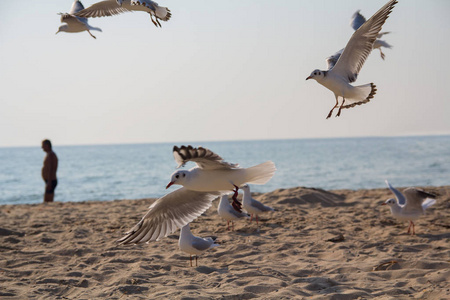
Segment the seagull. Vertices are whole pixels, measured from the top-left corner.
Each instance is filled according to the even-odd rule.
[[[77,0],[73,2],[71,9],[69,13],[59,13],[61,16],[61,22],[66,24],[60,26],[58,30],[55,34],[56,34],[62,31],[69,32],[79,32],[86,31],[95,39],[97,38],[89,30],[94,30],[102,32],[100,28],[90,26],[86,18],[77,17],[74,14],[84,9],[83,4]]]
[[[387,200],[381,205],[389,205],[392,215],[396,218],[400,220],[405,220],[410,222],[407,233],[409,234],[412,226],[412,235],[416,234],[415,233],[415,226],[413,220],[417,220],[420,216],[425,214],[425,210],[436,203],[435,195],[431,194],[419,189],[413,188],[408,188],[404,190],[403,194],[395,188],[386,180],[386,183],[391,191],[395,194],[396,200],[392,198]]]
[[[391,33],[389,32],[380,32],[377,37],[373,45],[373,49],[377,49],[380,51],[380,55],[383,60],[385,59],[385,54],[382,52],[381,47],[389,48],[393,47],[385,41],[380,39],[383,35]],[[359,27],[365,23],[366,21],[365,17],[360,13],[360,9],[353,14],[352,19],[350,24],[351,26],[355,31],[359,29]]]
[[[179,246],[180,250],[189,254],[190,254],[190,265],[192,268],[192,255],[195,255],[196,266],[198,266],[197,261],[198,255],[211,248],[217,247],[221,245],[214,243],[215,242],[211,237],[203,238],[197,237],[192,234],[190,229],[190,225],[188,224],[181,228],[179,240]]]
[[[173,173],[170,181],[166,189],[173,185],[181,185],[190,190],[205,192],[215,192],[220,191],[222,194],[228,191],[234,191],[233,198],[233,206],[237,211],[241,212],[241,205],[237,200],[238,191],[240,186],[247,183],[254,184],[264,184],[272,178],[276,170],[274,162],[270,161],[248,168],[240,168],[238,164],[234,164],[226,162],[218,155],[210,150],[202,147],[194,148],[191,146],[183,146],[179,147],[175,146],[173,149],[173,153],[175,160],[178,164],[177,168],[183,166],[189,161],[195,162],[197,166],[189,170],[179,170]]]
[[[93,17],[98,17],[111,16],[131,11],[143,11],[149,13],[151,20],[156,27],[161,27],[159,20],[167,21],[171,18],[171,14],[170,10],[166,7],[161,7],[155,2],[151,0],[105,0],[96,3],[89,7],[77,13],[76,12],[76,16],[88,18]]]
[[[364,63],[371,51],[375,41],[383,25],[397,2],[397,0],[391,0],[377,12],[368,20],[356,30],[350,39],[336,63],[333,65],[328,60],[328,71],[323,71],[316,69],[306,79],[314,79],[320,84],[332,91],[335,95],[336,103],[327,116],[327,119],[331,117],[333,111],[339,104],[338,97],[342,97],[343,99],[336,116],[340,116],[341,110],[344,109],[367,103],[373,98],[376,93],[376,87],[373,83],[357,86],[349,84],[355,81]]]
[[[227,221],[228,230],[229,232],[230,228],[229,224],[231,220],[231,222],[233,230],[234,232],[234,222],[232,221],[242,218],[248,218],[248,214],[247,214],[243,212],[236,211],[230,204],[228,198],[226,194],[221,197],[219,205],[217,210],[220,217]]]
[[[274,209],[268,206],[267,206],[256,200],[251,197],[250,189],[248,185],[244,185],[241,189],[243,190],[243,206],[246,211],[251,214],[250,222],[252,221],[253,215],[255,215],[257,224],[258,226],[258,214],[259,214],[270,211],[274,211]]]
[[[257,166],[245,169],[238,168],[237,165],[224,162],[222,158],[208,149],[200,147],[184,146],[179,147],[174,146],[173,154],[176,161],[180,166],[189,160],[195,161],[199,167],[188,170],[175,172],[166,188],[174,184],[182,184],[186,185],[156,200],[138,223],[121,238],[117,242],[121,244],[134,244],[160,240],[180,228],[191,222],[207,210],[211,205],[213,200],[228,192],[233,187],[233,183],[241,185],[247,181],[263,184],[271,178],[276,170],[273,162],[267,162]],[[239,208],[238,204],[234,205]]]

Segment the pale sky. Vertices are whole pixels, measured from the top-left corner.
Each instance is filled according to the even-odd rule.
[[[359,9],[366,18],[372,16],[388,0],[314,0],[266,0],[174,0],[158,1],[160,5],[169,7],[173,17],[160,28],[154,27],[147,13],[137,12],[111,17],[89,19],[89,25],[102,28],[103,32],[93,32],[97,39],[93,39],[87,32],[54,34],[61,24],[57,12],[69,12],[72,0],[43,0],[39,1],[0,1],[0,146],[38,146],[43,138],[50,138],[55,145],[202,141],[331,137],[450,134],[450,59],[450,0],[400,0],[382,29],[393,32],[384,39],[394,47],[384,51],[387,59],[383,62],[377,50],[373,51],[363,67],[355,84],[376,83],[378,91],[370,103],[343,112],[340,118],[324,119],[334,104],[334,94],[313,80],[304,80],[315,68],[326,69],[325,58],[345,46],[354,31],[349,25],[352,14]],[[82,3],[87,7],[96,1],[86,0]]]

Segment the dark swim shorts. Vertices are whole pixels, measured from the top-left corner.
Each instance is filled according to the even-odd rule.
[[[52,180],[51,183],[51,188],[48,189],[46,186],[46,190],[45,193],[48,194],[53,194],[57,185],[57,180]],[[46,185],[47,183],[49,181],[46,181]]]

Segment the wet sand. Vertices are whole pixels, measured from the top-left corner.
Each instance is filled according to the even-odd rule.
[[[221,245],[199,257],[198,267],[189,267],[189,256],[178,249],[178,231],[160,241],[142,245],[120,246],[114,242],[141,219],[153,199],[109,201],[105,202],[59,203],[32,205],[0,205],[0,299],[294,299],[450,299],[450,186],[425,188],[438,194],[437,202],[416,224],[416,236],[406,235],[407,223],[398,222],[391,217],[388,207],[379,205],[392,195],[387,189],[326,191],[302,187],[276,190],[265,194],[254,194],[254,198],[277,209],[261,216],[259,226],[244,220],[235,222],[235,232],[227,232],[226,223],[217,214],[218,199],[208,211],[191,224],[192,233],[201,237],[214,236]]]

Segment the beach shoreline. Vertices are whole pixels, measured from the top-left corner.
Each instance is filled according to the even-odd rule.
[[[248,299],[252,298],[275,299],[411,299],[450,299],[450,186],[423,188],[439,195],[436,202],[416,224],[416,236],[406,235],[407,223],[396,221],[381,203],[393,196],[388,189],[346,190],[325,190],[301,187],[277,190],[262,194],[254,194],[254,198],[277,210],[261,216],[260,226],[244,220],[235,222],[236,232],[227,232],[226,223],[217,214],[218,200],[214,201],[211,208],[191,224],[192,233],[200,237],[215,236],[221,245],[199,256],[198,267],[189,267],[189,256],[178,249],[179,230],[159,241],[141,245],[121,246],[114,242],[140,220],[154,199],[75,202],[58,202],[47,204],[0,205],[0,298],[5,299],[148,299],[162,298],[185,299]]]

